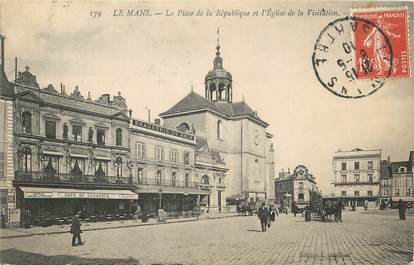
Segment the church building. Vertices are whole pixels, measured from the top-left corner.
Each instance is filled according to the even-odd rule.
[[[257,202],[255,201],[274,199],[274,148],[272,142],[273,135],[266,131],[269,124],[260,118],[257,113],[245,101],[233,102],[233,79],[231,73],[223,69],[223,60],[220,54],[220,46],[218,42],[216,49],[216,55],[213,69],[208,72],[205,78],[205,93],[204,97],[192,91],[168,110],[160,114],[165,126],[175,128],[185,127],[194,129],[196,136],[206,140],[211,151],[215,152],[227,169],[225,180],[225,194],[218,195],[226,200],[227,204],[232,204],[240,201]]]

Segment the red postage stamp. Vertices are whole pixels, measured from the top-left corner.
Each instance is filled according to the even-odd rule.
[[[357,10],[352,12],[352,16],[363,19],[371,24],[371,27],[356,27],[354,33],[355,54],[357,75],[358,79],[384,78],[403,77],[410,77],[409,31],[408,16],[408,11],[405,7],[400,9],[387,9]]]

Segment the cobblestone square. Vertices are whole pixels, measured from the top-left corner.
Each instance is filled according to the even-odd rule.
[[[123,228],[106,230],[88,231],[82,234],[85,245],[71,248],[71,234],[61,234],[5,239],[1,240],[1,260],[3,264],[394,264],[408,264],[413,258],[413,217],[409,215],[406,221],[400,221],[396,212],[392,210],[384,212],[375,210],[364,212],[344,212],[343,223],[313,221],[307,224],[301,216],[280,215],[267,233],[261,233],[258,218],[246,216],[182,223]]]

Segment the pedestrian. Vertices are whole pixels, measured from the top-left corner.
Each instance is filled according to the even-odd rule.
[[[277,214],[277,212],[276,208],[272,207],[274,206],[269,206],[269,208],[270,220],[274,222]]]
[[[258,217],[260,220],[261,224],[262,232],[265,232],[267,227],[268,217],[269,219],[269,213],[268,208],[265,207],[265,203],[263,202],[261,206],[258,210]]]
[[[364,203],[364,210],[366,211],[368,207],[368,200],[365,200]]]
[[[399,219],[401,220],[405,220],[406,218],[405,213],[406,209],[405,204],[402,199],[399,199],[398,203]]]
[[[342,200],[339,200],[337,203],[337,221],[339,222],[343,222],[342,219],[342,215],[343,205]]]
[[[297,211],[297,207],[294,201],[292,201],[292,206],[291,204],[292,210],[292,212],[296,218]]]
[[[80,227],[81,226],[79,218],[81,213],[80,210],[73,218],[70,232],[72,233],[72,246],[76,246],[76,240],[77,240],[79,245],[83,245],[80,234],[82,233],[82,231]]]

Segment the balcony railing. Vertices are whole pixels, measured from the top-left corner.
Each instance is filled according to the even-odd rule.
[[[195,188],[199,188],[199,183],[187,181],[181,181],[169,179],[163,179],[149,178],[145,178],[141,180],[136,181],[138,185],[145,185],[160,186],[179,187]]]
[[[18,172],[18,170],[15,174],[15,181],[24,182],[38,183],[61,184],[97,184],[120,185],[132,185],[136,184],[133,178],[126,177],[104,176],[86,175],[78,176],[74,176],[70,174],[61,173],[49,174],[41,172]]]

